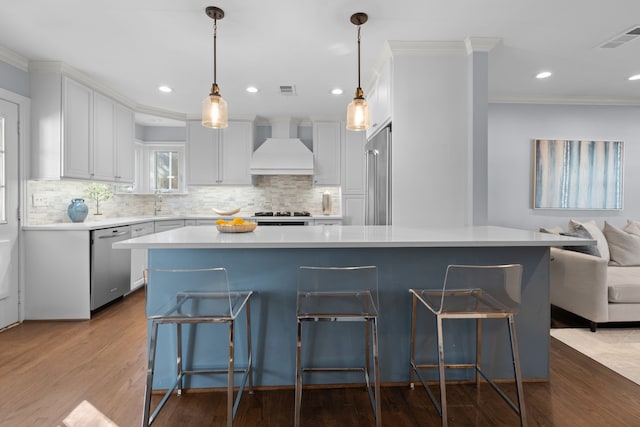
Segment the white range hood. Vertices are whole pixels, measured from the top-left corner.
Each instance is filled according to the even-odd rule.
[[[250,168],[252,175],[313,175],[314,171],[313,167],[314,165],[313,153],[297,136],[297,124],[290,119],[281,120],[272,123],[272,137],[265,140],[263,144],[256,149],[252,156]]]

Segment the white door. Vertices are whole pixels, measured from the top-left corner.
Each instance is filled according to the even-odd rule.
[[[0,99],[0,329],[19,321],[19,282],[18,278],[19,262],[19,254],[18,237],[19,223],[17,216],[19,194],[18,147],[18,105],[4,100]]]

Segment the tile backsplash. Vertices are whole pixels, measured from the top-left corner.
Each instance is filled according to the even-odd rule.
[[[258,211],[283,211],[306,210],[313,215],[322,215],[322,194],[328,190],[332,196],[332,215],[341,215],[341,190],[339,186],[313,186],[312,176],[273,175],[271,176],[256,176],[254,186],[190,186],[187,194],[163,194],[157,204],[160,208],[159,216],[214,215],[212,208],[227,210],[241,208],[239,215],[249,216]],[[27,222],[32,225],[66,222],[70,222],[67,212],[67,208],[73,198],[84,198],[89,208],[89,214],[86,221],[94,221],[107,218],[154,215],[154,194],[116,194],[109,200],[100,202],[100,211],[102,215],[96,215],[96,202],[87,197],[87,188],[90,182],[59,180],[61,181],[29,181],[27,189],[29,204]]]

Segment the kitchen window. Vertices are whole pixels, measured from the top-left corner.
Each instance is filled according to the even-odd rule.
[[[155,151],[155,169],[155,189],[164,192],[174,192],[179,190],[180,178],[180,172],[179,163],[181,157],[179,151]]]
[[[133,184],[122,185],[118,187],[118,192],[140,194],[147,194],[156,192],[167,193],[185,193],[186,189],[184,176],[185,166],[185,151],[183,142],[148,142],[136,141],[134,146],[135,166],[135,180]]]

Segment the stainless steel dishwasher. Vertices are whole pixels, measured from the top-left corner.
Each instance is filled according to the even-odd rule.
[[[112,249],[113,243],[131,238],[131,226],[125,226],[117,227],[95,230],[91,232],[91,298],[90,309],[94,310],[122,296],[130,290],[130,284],[131,254],[130,250]]]

